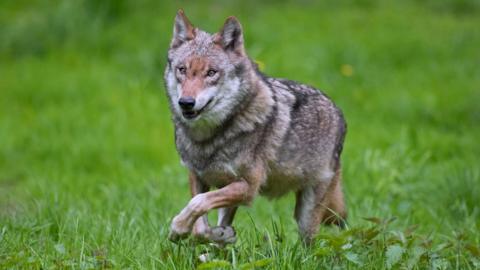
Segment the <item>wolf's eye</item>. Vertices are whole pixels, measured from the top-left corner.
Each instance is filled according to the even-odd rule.
[[[207,73],[208,78],[209,77],[213,77],[217,72],[217,71],[213,69],[209,69]]]
[[[179,70],[180,74],[184,75],[186,72],[186,68],[183,66],[179,67],[178,68],[178,72]]]

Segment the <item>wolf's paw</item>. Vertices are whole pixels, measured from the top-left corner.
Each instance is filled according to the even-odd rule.
[[[182,226],[184,225],[179,221],[177,217],[176,216],[173,220],[171,225],[169,234],[168,239],[173,242],[177,242],[183,239],[188,237],[190,233],[190,229],[186,226]]]
[[[214,242],[220,245],[232,244],[236,242],[236,233],[233,227],[229,226],[215,226],[217,227],[212,227],[209,233],[208,238],[211,242]]]
[[[179,241],[188,237],[189,233],[180,233],[176,231],[172,230],[170,230],[168,237],[169,240],[173,242],[179,242]]]
[[[192,231],[192,235],[195,241],[199,243],[207,243],[211,241],[209,239],[211,230],[209,227],[203,230],[198,230],[194,227]]]

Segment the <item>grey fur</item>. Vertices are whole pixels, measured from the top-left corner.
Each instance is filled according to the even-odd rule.
[[[346,129],[346,124],[341,111],[324,93],[310,86],[289,80],[272,78],[261,73],[246,54],[242,54],[243,37],[238,51],[232,53],[215,45],[218,34],[214,36],[195,28],[196,35],[194,39],[169,50],[165,78],[167,93],[170,103],[175,130],[176,145],[183,163],[205,186],[219,188],[223,187],[238,179],[246,177],[254,164],[261,164],[265,172],[257,191],[261,194],[270,197],[282,196],[290,191],[315,195],[314,187],[323,199],[335,174],[340,168],[340,160]],[[208,58],[222,73],[213,101],[199,117],[192,121],[183,118],[177,105],[179,81],[175,77],[175,67],[193,55]],[[301,204],[310,204],[303,209],[311,210],[314,198],[302,196]],[[298,219],[301,232],[309,221],[307,216],[301,220],[301,210]],[[234,23],[228,22],[228,33],[237,35]],[[232,82],[239,82],[238,88],[230,87]],[[223,106],[222,102],[229,102],[228,106]],[[323,191],[318,191],[319,185]],[[233,219],[233,213],[228,223]],[[215,109],[221,108],[220,113]]]

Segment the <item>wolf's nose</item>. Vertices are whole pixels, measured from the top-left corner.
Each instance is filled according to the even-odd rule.
[[[181,97],[178,102],[180,106],[183,110],[192,110],[195,104],[195,99],[192,97]]]

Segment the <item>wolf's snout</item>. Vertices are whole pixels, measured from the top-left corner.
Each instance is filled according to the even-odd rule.
[[[178,102],[178,103],[182,110],[186,110],[189,111],[193,109],[195,105],[195,99],[192,97],[181,97]]]

